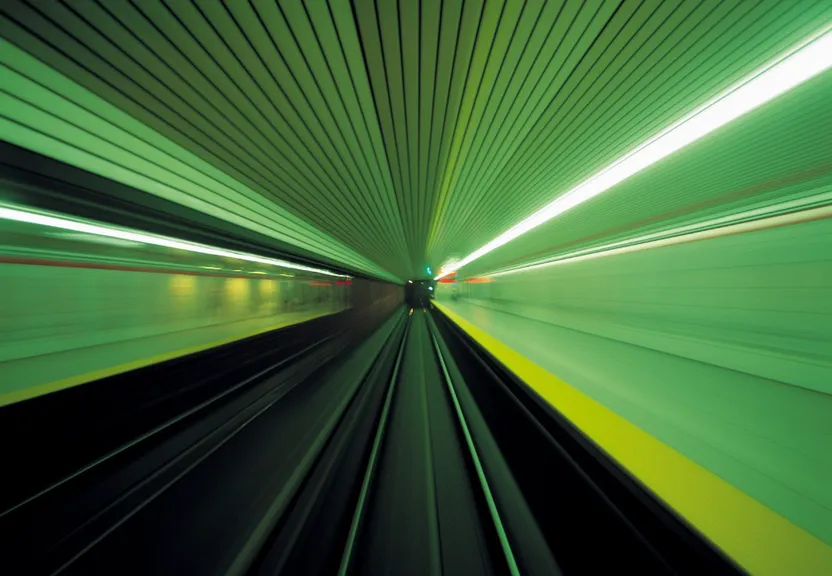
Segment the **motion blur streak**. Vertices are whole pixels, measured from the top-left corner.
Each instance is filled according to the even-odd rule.
[[[299,0],[217,2],[209,0],[4,0],[0,2],[0,437],[4,442],[0,499],[0,574],[157,575],[582,575],[832,575],[832,43],[832,3],[828,0]]]
[[[832,66],[832,32],[823,30],[764,67],[664,130],[660,133],[574,188],[564,193],[551,203],[460,261],[448,267],[436,279],[455,271],[545,222],[606,191],[635,174],[804,82]]]
[[[466,278],[464,282],[474,282],[485,281],[489,278],[518,272],[535,270],[544,267],[578,262],[595,258],[605,257],[685,243],[723,236],[746,233],[754,231],[832,217],[832,207],[827,206],[782,215],[760,218],[760,214],[746,213],[661,232],[563,255],[553,259],[498,271],[490,274],[485,278]],[[832,194],[826,194],[823,200],[832,200]],[[736,224],[730,222],[741,220],[752,220]]]
[[[110,227],[103,226],[96,224],[19,210],[12,208],[0,206],[0,219],[22,222],[120,239],[209,255],[283,267],[321,274],[344,277],[323,269],[307,267],[283,260],[276,260],[250,254],[229,251],[189,242],[184,242],[169,238]]]

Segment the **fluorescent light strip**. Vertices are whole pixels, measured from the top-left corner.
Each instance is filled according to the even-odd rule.
[[[440,279],[551,219],[602,193],[655,163],[804,82],[832,66],[832,26],[828,26],[792,49],[783,56],[769,63],[613,163],[471,254],[443,271],[435,279]]]
[[[103,225],[86,223],[76,220],[2,206],[0,206],[0,219],[36,224],[60,229],[76,231],[105,237],[114,238],[197,253],[222,257],[304,271],[331,276],[348,278],[349,276],[322,269],[315,268],[280,260],[244,253],[226,250],[196,243],[173,239],[167,237],[143,233]]]
[[[536,270],[552,266],[573,263],[605,257],[683,244],[691,242],[785,226],[829,218],[832,218],[832,206],[824,206],[800,211],[747,221],[694,232],[690,232],[691,228],[718,224],[719,219],[693,226],[687,226],[664,232],[647,235],[639,238],[613,243],[594,248],[577,251],[552,259],[505,270],[481,276],[487,278],[496,277]]]

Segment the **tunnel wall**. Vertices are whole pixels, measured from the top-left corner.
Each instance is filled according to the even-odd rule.
[[[460,278],[457,283],[439,283],[437,299],[449,309],[508,347],[802,528],[827,543],[832,543],[832,498],[828,488],[832,473],[828,440],[832,431],[832,281],[832,220],[827,219],[574,262],[503,275]]]
[[[0,361],[6,361],[221,324],[233,324],[247,320],[272,318],[277,322],[283,316],[303,317],[336,313],[350,307],[352,287],[336,286],[334,282],[262,279],[240,276],[217,276],[170,272],[157,272],[48,265],[0,264],[0,283],[3,287],[2,310],[3,323],[0,329]]]
[[[456,285],[439,283],[439,300],[451,301],[455,290],[459,299],[541,322],[562,326],[825,393],[832,394],[832,324],[829,320],[832,308],[832,220],[817,221],[650,250],[581,261],[481,279],[463,279]]]
[[[131,243],[7,221],[0,224],[0,400],[1,405],[85,381],[327,315],[340,314],[338,325],[380,322],[403,301],[402,287],[384,282],[246,262],[139,243]]]
[[[404,293],[402,286],[363,278],[352,278],[349,294],[352,308],[358,311],[366,310],[371,308],[380,310],[385,315],[403,303]]]

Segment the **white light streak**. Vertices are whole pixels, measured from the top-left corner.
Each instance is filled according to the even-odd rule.
[[[699,224],[680,227],[675,229],[568,253],[555,258],[514,267],[483,276],[489,278],[503,276],[599,258],[625,254],[732,235],[741,234],[828,218],[832,218],[832,206],[824,206],[795,212],[759,218],[748,221],[735,222],[744,216],[753,217],[756,210],[733,217],[733,223],[727,223],[732,217],[726,217]],[[825,194],[826,200],[832,200],[832,194]],[[693,231],[702,227],[706,229]]]
[[[440,279],[544,223],[609,189],[668,156],[806,81],[832,66],[832,27],[828,26],[781,56],[767,64],[602,170],[455,264],[444,269],[435,279]]]
[[[106,237],[181,250],[185,251],[222,257],[304,271],[331,276],[342,277],[349,277],[331,271],[307,266],[281,260],[245,253],[232,251],[157,235],[143,233],[105,225],[96,224],[8,207],[0,205],[0,219],[22,222]]]

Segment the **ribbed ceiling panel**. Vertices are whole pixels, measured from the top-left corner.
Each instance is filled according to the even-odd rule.
[[[280,213],[303,219],[322,251],[337,252],[354,270],[403,278],[424,274],[426,264],[436,269],[449,257],[466,255],[831,19],[832,5],[828,0],[530,1],[322,1],[98,0],[7,0],[0,4],[0,35],[152,130],[155,134],[221,172],[277,231]],[[591,214],[570,228],[578,236],[597,232],[597,218]]]
[[[560,257],[654,234],[679,235],[673,231],[684,228],[705,229],[719,225],[720,218],[740,222],[759,217],[754,210],[770,215],[832,203],[832,71],[828,71],[652,167],[488,254],[465,268],[465,275],[475,275]]]

